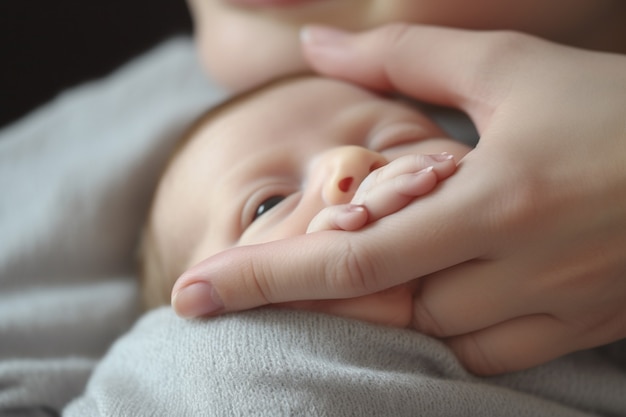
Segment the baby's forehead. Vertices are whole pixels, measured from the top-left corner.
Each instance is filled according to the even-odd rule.
[[[314,140],[327,133],[333,135],[340,130],[359,128],[365,137],[368,128],[392,120],[402,120],[423,126],[432,131],[433,122],[415,107],[406,102],[382,96],[346,82],[314,76],[300,76],[277,81],[233,97],[201,117],[183,147],[193,153],[206,152],[210,159],[231,160],[261,147],[304,137]],[[364,142],[352,144],[365,146]]]
[[[289,82],[296,83],[296,79],[292,80],[276,81],[232,96],[216,106],[208,109],[197,118],[182,136],[173,152],[171,160],[177,159],[183,151],[193,146],[195,142],[201,141],[206,142],[209,138],[212,145],[219,145],[223,143],[228,143],[228,138],[224,135],[214,133],[215,127],[220,127],[225,124],[228,124],[233,115],[236,115],[243,106],[251,111],[255,111],[255,107],[259,108],[255,103],[262,103],[265,93],[278,86],[283,83]]]
[[[278,78],[250,89],[238,93],[229,97],[224,101],[217,105],[208,109],[193,123],[196,128],[201,127],[224,115],[236,110],[240,106],[255,100],[269,93],[281,90],[286,88],[293,89],[297,89],[301,86],[306,85],[308,81],[317,79],[321,80],[322,78],[309,75],[290,75],[290,76]]]
[[[343,81],[314,76],[298,76],[275,81],[252,90],[234,96],[202,116],[183,147],[190,153],[204,152],[211,163],[217,163],[224,169],[224,162],[236,160],[256,150],[282,143],[287,147],[292,147],[294,141],[306,145],[308,140],[317,141],[325,136],[324,144],[338,146],[345,144],[369,147],[378,142],[372,138],[380,136],[384,126],[399,125],[395,130],[401,130],[405,136],[418,130],[437,136],[443,134],[437,123],[418,108],[414,103],[394,97],[387,97]],[[359,131],[355,133],[346,133],[346,131]],[[353,143],[344,143],[347,139]]]
[[[304,97],[309,101],[323,102],[325,98],[321,95],[315,95],[318,99],[312,99],[311,93],[323,89],[329,93],[356,94],[360,95],[363,100],[370,99],[383,99],[380,95],[376,93],[343,81],[309,75],[297,75],[277,79],[257,87],[232,96],[217,106],[207,110],[194,124],[196,131],[245,107],[247,109],[264,106],[268,100],[280,95],[279,103],[287,105],[300,103]]]

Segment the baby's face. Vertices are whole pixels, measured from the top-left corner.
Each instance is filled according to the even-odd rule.
[[[159,185],[150,221],[151,234],[165,282],[161,283],[164,295],[170,292],[175,280],[185,269],[214,254],[227,248],[276,240],[306,233],[310,221],[327,205],[348,203],[364,178],[373,170],[397,158],[410,153],[432,154],[447,151],[460,158],[468,151],[466,146],[445,138],[441,130],[414,109],[380,97],[343,82],[318,78],[301,78],[280,83],[236,104],[204,123],[174,159]],[[412,305],[412,289],[405,287],[355,299],[291,304],[292,307],[318,310],[377,323],[404,326],[409,325]]]
[[[214,79],[231,89],[243,89],[273,78],[277,75],[306,69],[298,43],[298,28],[307,23],[323,23],[353,30],[362,30],[397,21],[477,29],[505,29],[523,31],[559,41],[574,42],[582,32],[591,30],[615,0],[476,0],[472,1],[462,0],[188,0],[194,18],[198,48],[203,64]]]
[[[400,156],[411,153],[436,153],[444,151],[460,154],[465,152],[465,146],[444,138],[443,132],[413,109],[342,82],[317,78],[305,78],[286,82],[236,105],[201,127],[173,162],[160,184],[153,210],[153,229],[168,275],[176,276],[192,265],[219,251],[235,246],[267,242],[306,233],[310,221],[324,206],[349,202],[361,181],[373,170]]]

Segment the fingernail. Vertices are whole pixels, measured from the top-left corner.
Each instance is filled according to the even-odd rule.
[[[451,154],[446,152],[443,152],[439,154],[434,154],[426,155],[426,157],[436,162],[443,162],[448,161],[453,159],[455,157]]]
[[[224,308],[222,300],[214,289],[212,285],[203,281],[199,281],[182,288],[175,293],[172,298],[172,304],[177,314],[186,318],[198,317],[208,315],[219,311]]]
[[[359,204],[350,203],[345,206],[343,210],[339,213],[336,221],[340,227],[344,230],[349,231],[356,230],[364,226],[367,222],[368,218],[368,214],[365,207]]]
[[[356,215],[360,215],[366,212],[365,206],[359,203],[353,202],[344,206],[342,210],[337,214],[343,219],[353,218],[355,214]]]
[[[434,167],[433,166],[429,166],[429,167],[422,169],[418,171],[414,174],[416,176],[429,173],[433,171],[434,169]]]
[[[347,39],[349,33],[345,31],[325,26],[311,25],[307,25],[302,28],[300,32],[300,38],[302,43],[308,45],[318,47],[335,47],[339,45]]]
[[[351,213],[361,213],[366,211],[365,207],[362,205],[361,204],[349,203],[346,207],[346,212]]]

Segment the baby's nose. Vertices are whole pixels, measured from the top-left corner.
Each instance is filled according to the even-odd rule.
[[[323,163],[328,173],[325,182],[323,186],[322,195],[325,204],[332,205],[348,203],[352,198],[357,188],[367,175],[376,169],[389,163],[384,156],[379,153],[360,146],[344,146],[329,151],[324,157]]]

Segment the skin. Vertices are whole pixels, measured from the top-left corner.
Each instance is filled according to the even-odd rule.
[[[431,191],[439,181],[453,174],[456,165],[452,154],[461,157],[469,150],[466,146],[449,139],[432,123],[413,109],[342,82],[317,78],[306,78],[282,83],[236,105],[199,129],[169,167],[159,187],[150,222],[167,275],[175,277],[210,254],[216,254],[228,248],[252,245],[332,229],[354,230],[397,212],[414,199]],[[358,298],[315,302],[302,301],[283,304],[290,307],[319,311],[397,327],[407,327],[412,321],[413,285],[406,285]],[[253,221],[259,206],[272,196],[281,196],[285,199]],[[179,309],[178,314],[189,316],[195,313]],[[355,196],[359,206],[349,205]],[[437,153],[432,156],[422,156],[423,153]],[[192,285],[201,294],[203,289]],[[174,282],[163,283],[170,288]],[[451,154],[439,155],[444,150]],[[280,254],[289,257],[288,251]]]
[[[417,209],[413,205],[365,229],[347,233],[344,239],[334,239],[322,233],[267,244],[256,248],[238,248],[207,260],[182,275],[176,286],[183,292],[187,280],[204,280],[221,302],[220,311],[233,311],[307,296],[319,299],[370,293],[418,279],[420,286],[416,294],[414,318],[416,329],[444,340],[469,370],[485,376],[532,367],[571,352],[603,345],[626,337],[626,164],[626,128],[623,111],[626,107],[626,56],[569,48],[520,34],[471,32],[433,27],[393,25],[357,36],[322,28],[309,28],[304,51],[317,70],[380,90],[398,91],[416,98],[462,109],[473,118],[481,136],[478,146],[464,157],[459,171]],[[287,247],[300,249],[288,262],[282,262],[274,255]],[[216,297],[194,300],[209,309]],[[341,267],[347,258],[354,262],[351,268]],[[458,65],[458,56],[464,56],[463,66]]]
[[[460,172],[446,184],[445,190],[417,211],[410,206],[387,221],[353,232],[340,242],[323,233],[225,253],[209,259],[182,275],[176,287],[183,290],[188,281],[204,280],[212,289],[210,294],[180,308],[208,311],[233,311],[310,296],[319,299],[366,294],[419,278],[417,329],[445,340],[469,370],[478,374],[496,374],[531,367],[571,352],[608,343],[626,337],[625,293],[626,197],[624,102],[626,38],[626,1],[494,1],[432,0],[331,1],[285,8],[245,8],[228,6],[226,2],[191,0],[200,56],[211,77],[236,90],[276,75],[307,68],[376,89],[394,91],[428,102],[454,107],[470,114],[481,135],[479,146],[464,158]],[[471,32],[393,25],[355,41],[331,35],[304,36],[304,47],[300,50],[296,34],[304,23],[326,23],[342,29],[361,30],[394,21],[475,29]],[[285,263],[272,254],[295,246],[303,256]],[[530,38],[524,33],[581,49],[573,49]],[[355,266],[345,271],[345,259],[353,259]],[[589,51],[610,51],[612,55]]]
[[[194,20],[196,38],[200,59],[211,78],[234,90],[245,89],[285,73],[300,72],[309,67],[301,52],[298,40],[298,32],[303,25],[312,23],[332,25],[343,29],[363,30],[398,21],[483,30],[504,29],[525,32],[563,43],[594,49],[623,50],[626,37],[622,20],[625,5],[620,0],[541,0],[517,1],[485,0],[469,1],[461,0],[330,0],[298,2],[282,7],[260,6],[247,7],[234,5],[224,0],[187,0]]]

